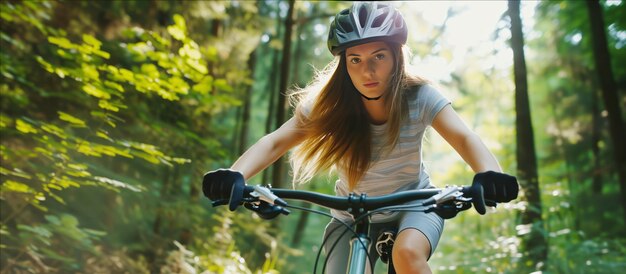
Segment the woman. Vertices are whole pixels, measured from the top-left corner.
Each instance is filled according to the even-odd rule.
[[[407,29],[401,14],[388,4],[372,3],[355,3],[351,8],[339,12],[331,24],[328,42],[329,51],[339,59],[300,94],[304,96],[297,101],[295,115],[278,129],[262,138],[240,157],[231,167],[231,172],[240,172],[246,180],[263,170],[291,149],[296,147],[291,156],[295,182],[305,182],[318,172],[335,167],[340,175],[336,185],[336,195],[347,195],[352,192],[375,196],[403,190],[433,187],[421,161],[421,145],[424,132],[430,125],[453,147],[480,177],[487,177],[492,182],[511,177],[502,173],[497,161],[477,135],[467,128],[446,99],[422,79],[406,72],[403,48],[407,38]],[[375,217],[369,234],[374,238],[382,227],[398,226],[398,234],[391,254],[397,273],[431,273],[427,261],[435,249],[443,230],[443,219],[434,213],[408,212]],[[328,256],[327,273],[345,273],[349,248],[349,235],[333,232],[340,222],[331,220],[326,229],[325,237],[329,246],[324,247],[326,252],[335,241],[339,243]],[[511,200],[513,191],[504,189],[496,183],[497,190],[486,189],[486,198],[498,202]],[[333,210],[334,217],[344,221],[351,221],[351,215]],[[209,180],[223,180],[218,173],[208,173]],[[376,252],[369,252],[374,260]]]

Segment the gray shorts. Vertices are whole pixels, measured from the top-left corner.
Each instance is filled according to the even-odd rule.
[[[431,256],[436,248],[443,231],[444,224],[444,220],[435,213],[413,212],[402,212],[386,222],[374,223],[370,224],[369,236],[372,242],[368,248],[369,258],[372,263],[368,262],[368,266],[375,264],[379,257],[375,248],[375,242],[379,234],[386,230],[397,228],[398,233],[406,229],[415,229],[423,233],[429,241],[431,247],[430,254]],[[347,268],[349,252],[350,252],[349,242],[354,233],[348,232],[344,233],[347,228],[338,221],[333,219],[326,227],[324,235],[324,243],[323,248],[325,253],[328,258],[324,273],[345,273]],[[368,274],[374,271],[367,266]]]

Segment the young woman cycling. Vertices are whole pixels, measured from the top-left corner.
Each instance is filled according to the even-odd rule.
[[[352,192],[375,196],[405,190],[433,187],[422,163],[421,154],[422,138],[426,129],[431,126],[453,147],[477,174],[496,185],[500,177],[510,177],[503,173],[497,161],[477,135],[468,128],[453,109],[448,100],[421,78],[410,74],[405,68],[405,53],[402,46],[406,43],[408,30],[401,14],[389,4],[377,3],[354,3],[351,8],[339,12],[331,23],[328,39],[329,50],[337,58],[316,80],[301,92],[296,104],[295,115],[275,131],[263,137],[240,157],[231,167],[232,172],[240,172],[246,180],[260,172],[294,147],[291,159],[295,182],[305,182],[321,171],[336,167],[339,175],[335,188],[337,195],[347,195]],[[399,229],[392,253],[396,273],[432,273],[427,262],[435,249],[443,230],[444,220],[435,213],[405,212],[373,217],[370,236],[375,238],[380,229],[392,226]],[[338,241],[329,258],[326,268],[328,273],[342,273],[346,270],[350,235],[337,232],[338,221],[330,221],[323,237],[328,238],[325,250]],[[496,191],[485,190],[486,199],[500,201],[506,189]],[[352,217],[345,212],[331,211],[336,218],[350,223]],[[376,260],[376,251],[370,252],[371,260]]]

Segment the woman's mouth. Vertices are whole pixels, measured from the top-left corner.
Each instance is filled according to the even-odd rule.
[[[372,82],[368,83],[365,83],[364,86],[368,88],[372,88],[377,86],[380,83],[378,82]]]

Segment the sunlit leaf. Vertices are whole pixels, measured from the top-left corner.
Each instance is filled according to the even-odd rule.
[[[84,63],[80,65],[82,65],[82,72],[84,73],[85,77],[89,79],[98,80],[99,78],[99,73],[96,67],[96,66]]]
[[[174,14],[173,17],[173,19],[176,25],[182,29],[186,30],[186,23],[184,17],[179,14]]]
[[[189,85],[182,79],[178,77],[171,77],[168,81],[170,85],[171,85],[174,92],[183,94],[187,94],[189,89]]]
[[[13,169],[15,170],[10,170],[3,168],[5,167],[0,167],[0,174],[7,176],[8,175],[14,176],[26,179],[31,179],[32,177],[31,175],[25,172],[18,168]]]
[[[213,77],[210,75],[206,75],[201,81],[192,87],[192,91],[202,94],[208,94],[208,92],[212,90],[213,84]]]
[[[57,126],[52,124],[43,124],[41,127],[41,129],[58,137],[62,139],[66,139],[67,137],[67,135],[64,130],[63,130]]]
[[[48,41],[51,43],[63,48],[70,49],[75,49],[78,47],[66,38],[64,37],[54,37],[50,36],[52,37],[48,37]]]
[[[188,65],[194,69],[198,72],[202,74],[207,74],[208,72],[206,65],[202,64],[200,60],[187,59],[185,62]]]
[[[110,101],[104,100],[99,100],[98,106],[103,109],[115,112],[119,111],[119,107],[116,106],[110,103]]]
[[[16,129],[21,132],[24,133],[28,134],[29,133],[37,133],[38,131],[38,130],[34,128],[34,127],[20,119],[17,119],[16,122]]]
[[[224,79],[216,79],[213,84],[214,84],[215,88],[219,89],[220,90],[229,92],[233,91],[233,90],[232,86],[228,84],[228,82]]]
[[[123,87],[119,84],[118,83],[106,80],[104,81],[104,85],[108,87],[116,90],[120,92],[124,92],[125,91]]]
[[[86,125],[86,123],[82,120],[64,112],[59,111],[57,112],[59,115],[59,119],[68,122],[73,125],[76,126],[81,127],[85,127]]]
[[[87,34],[83,34],[82,38],[84,42],[90,45],[95,49],[99,49],[102,44],[100,41],[91,35]]]
[[[110,94],[90,84],[87,84],[83,86],[83,91],[88,94],[97,98],[108,99],[110,99]]]
[[[185,30],[184,30],[177,26],[172,25],[167,27],[167,30],[170,35],[177,40],[182,41],[186,38],[186,35]]]
[[[91,156],[100,157],[101,155],[102,154],[95,150],[94,150],[90,144],[86,142],[79,142],[77,146],[77,150],[78,152],[88,156]]]
[[[94,176],[94,179],[101,183],[103,183],[119,188],[123,188],[128,189],[135,192],[141,192],[141,189],[138,188],[126,183],[106,177]]]
[[[7,191],[25,193],[34,193],[35,191],[29,186],[23,183],[22,183],[8,179],[2,185],[2,189],[3,191]]]

